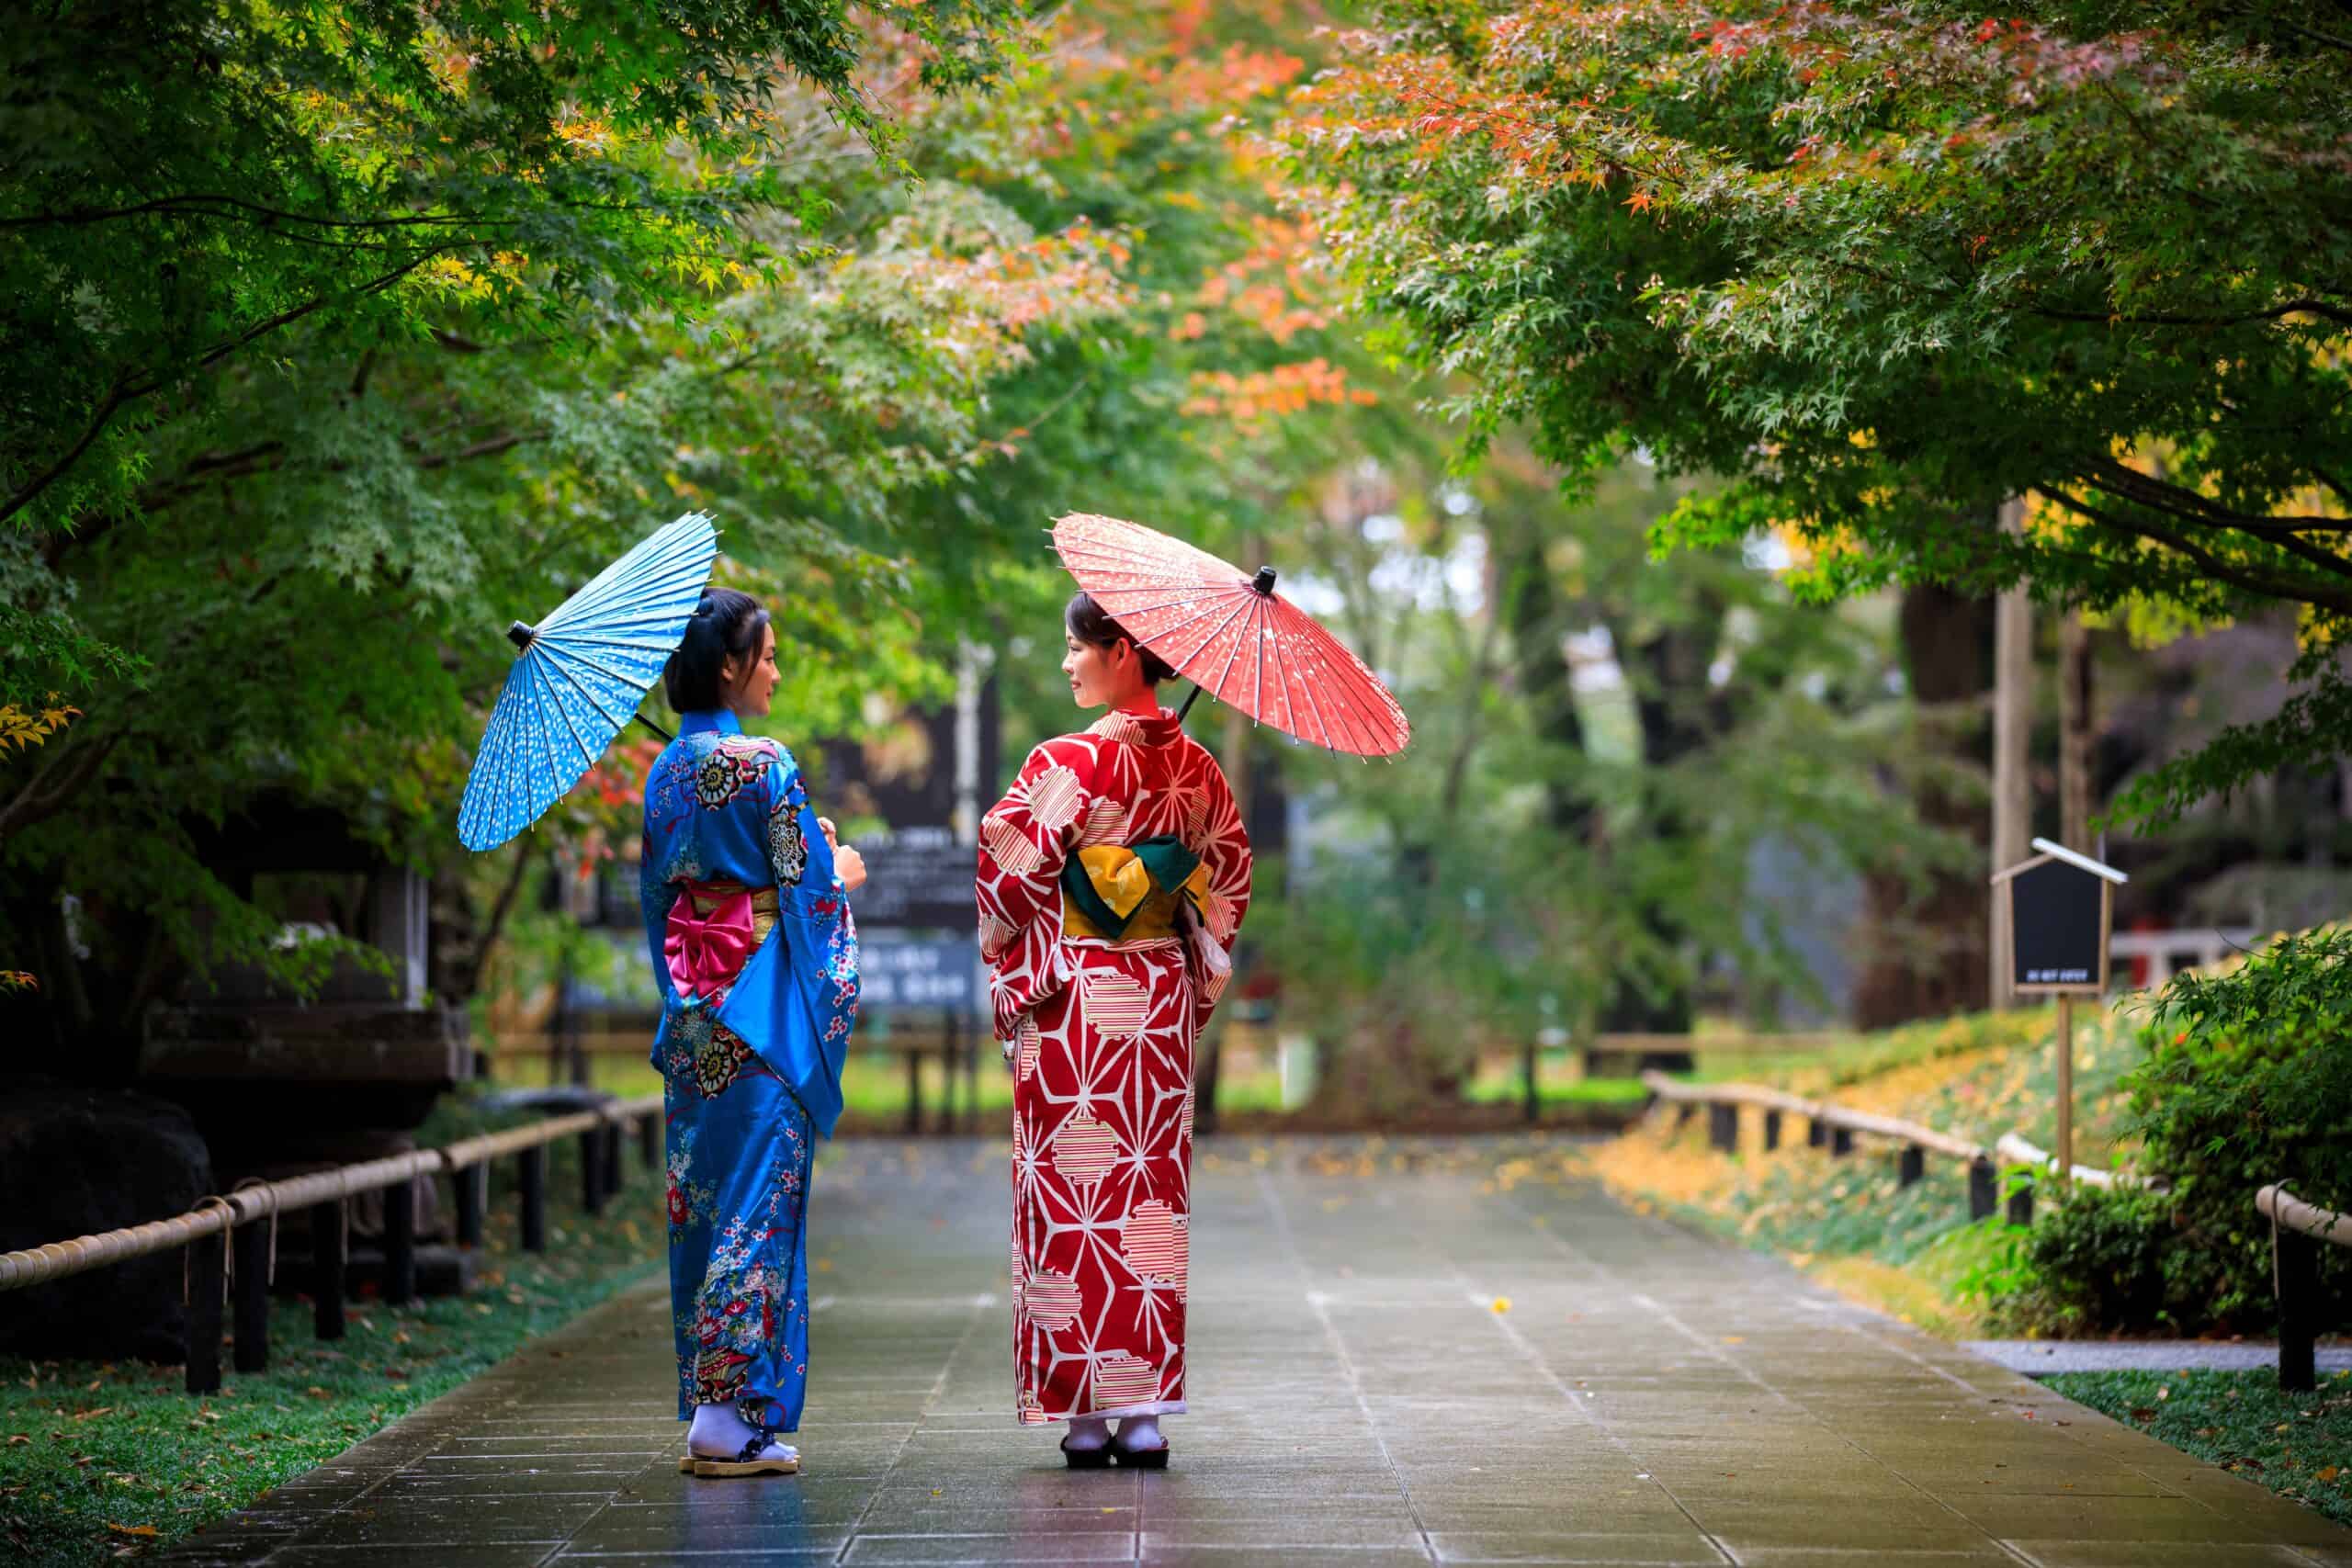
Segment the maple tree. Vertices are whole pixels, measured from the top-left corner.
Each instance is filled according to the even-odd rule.
[[[2352,689],[2338,660],[2352,622],[2352,103],[2340,85],[2352,44],[2292,5],[2029,3],[1997,17],[1935,1],[1870,10],[1824,4],[1538,0],[1505,10],[1455,3],[1398,9],[1389,27],[1348,35],[1344,67],[1303,92],[1282,132],[1310,215],[1399,355],[1464,386],[1456,406],[1475,445],[1523,422],[1545,455],[1582,474],[1637,446],[1668,471],[1731,479],[1660,523],[1662,546],[1719,547],[1772,527],[1801,549],[1794,582],[1816,598],[1924,582],[1977,595],[2012,585],[2120,619],[2155,608],[2195,625],[2288,604],[2301,618],[2306,688],[2276,716],[2143,777],[2118,811],[2157,826],[2204,795],[2284,765],[2331,765],[2352,725]],[[2027,527],[1996,525],[2002,501],[2033,497]]]

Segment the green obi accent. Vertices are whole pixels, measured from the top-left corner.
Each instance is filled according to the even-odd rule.
[[[1174,835],[1162,835],[1128,846],[1101,845],[1080,850],[1067,860],[1059,880],[1065,896],[1065,933],[1118,942],[1153,940],[1176,936],[1176,911],[1180,900],[1189,899],[1198,909],[1206,898],[1208,874],[1201,861]]]

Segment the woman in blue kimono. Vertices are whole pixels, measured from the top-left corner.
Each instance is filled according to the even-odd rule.
[[[778,673],[770,617],[749,595],[716,587],[706,592],[663,677],[681,730],[650,770],[646,790],[640,885],[647,936],[664,1010],[651,1055],[665,1081],[671,1280],[683,1420],[692,1420],[683,1469],[705,1477],[795,1472],[798,1452],[776,1437],[798,1428],[807,1378],[808,1292],[805,1228],[814,1139],[831,1134],[842,1107],[840,1078],[859,995],[856,936],[846,897],[865,877],[857,852],[835,846],[831,824],[812,815],[794,757],[775,741],[743,734],[741,718],[766,716]]]

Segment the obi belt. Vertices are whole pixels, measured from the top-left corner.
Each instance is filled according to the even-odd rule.
[[[682,997],[712,996],[729,987],[776,924],[780,904],[774,886],[755,889],[732,881],[689,881],[679,884],[680,895],[671,908],[664,936],[664,957],[675,987]]]
[[[1180,908],[1188,902],[1198,915],[1204,912],[1209,886],[1207,867],[1175,835],[1163,835],[1128,846],[1098,845],[1082,849],[1066,862],[1062,874],[1065,935],[1122,943],[1176,939]]]

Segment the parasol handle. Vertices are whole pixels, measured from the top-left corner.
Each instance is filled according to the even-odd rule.
[[[1202,694],[1202,687],[1196,682],[1193,689],[1185,700],[1178,714],[1180,725],[1188,715],[1192,707]]]
[[[641,712],[634,716],[637,722],[643,725],[667,744],[674,742],[675,737],[647,717]]]

